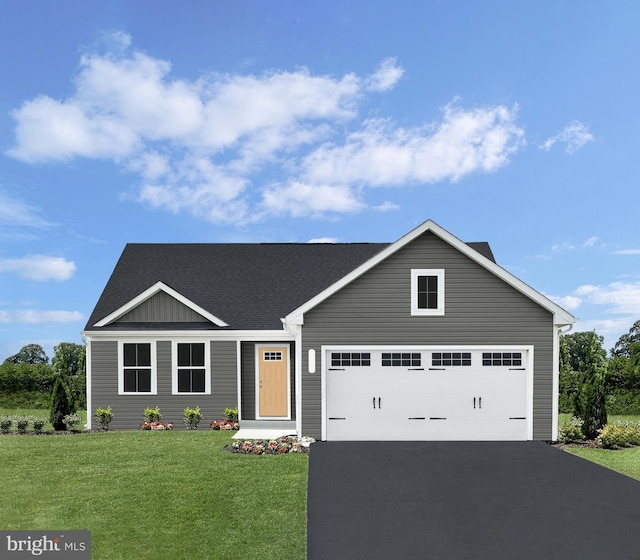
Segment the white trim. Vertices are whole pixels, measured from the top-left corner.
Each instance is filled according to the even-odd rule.
[[[239,423],[242,418],[242,356],[241,351],[242,341],[238,340],[236,342],[236,370],[237,392],[237,399],[238,419]]]
[[[284,320],[290,324],[304,324],[304,314],[319,304],[400,249],[428,231],[434,234],[464,254],[537,303],[554,314],[554,325],[569,325],[575,322],[576,318],[558,305],[489,259],[485,257],[465,243],[442,228],[431,220],[428,220],[389,246],[329,287],[287,315]]]
[[[287,331],[279,330],[185,330],[106,330],[102,331],[83,331],[82,334],[92,339],[111,340],[119,340],[123,338],[138,338],[164,340],[171,338],[182,338],[205,339],[213,341],[295,341],[295,336]]]
[[[96,327],[103,327],[115,321],[143,303],[161,291],[164,292],[192,310],[201,315],[219,327],[227,327],[228,324],[202,308],[165,284],[161,280],[110,314],[93,325]]]
[[[303,416],[302,403],[302,385],[303,381],[302,376],[302,358],[303,354],[302,335],[302,326],[290,326],[295,329],[295,354],[294,373],[296,382],[295,387],[296,425],[297,436],[299,439],[303,437],[302,428],[303,430],[302,421]]]
[[[194,395],[211,395],[211,349],[210,342],[201,339],[197,340],[193,339],[191,340],[182,338],[180,339],[171,341],[171,365],[172,387],[172,395],[179,395],[183,396]],[[204,344],[204,358],[205,380],[205,392],[179,392],[178,389],[178,344]]]
[[[332,351],[344,351],[348,350],[359,351],[376,351],[397,350],[430,352],[439,350],[456,351],[479,351],[483,350],[492,351],[527,351],[527,359],[526,399],[527,413],[527,440],[533,440],[533,396],[534,370],[534,345],[528,345],[396,345],[369,345],[356,344],[352,345],[321,345],[321,439],[326,442],[327,434],[327,354]]]
[[[411,316],[445,316],[445,269],[411,269]],[[434,276],[438,278],[437,307],[434,309],[420,308],[418,305],[418,278],[423,276]]]
[[[92,370],[91,366],[92,354],[91,338],[87,338],[85,341],[85,347],[86,351],[85,358],[86,384],[85,389],[86,393],[87,413],[87,420],[85,426],[87,430],[92,430]]]
[[[289,342],[284,342],[280,344],[255,344],[255,414],[256,420],[291,420],[291,347]],[[259,395],[260,375],[260,362],[259,358],[260,350],[266,348],[275,348],[277,347],[286,347],[286,370],[287,392],[287,412],[286,416],[277,417],[273,416],[260,416],[260,399]]]
[[[127,338],[118,340],[118,396],[157,395],[157,341],[149,339],[130,339]],[[143,344],[145,343],[150,344],[151,362],[151,392],[124,392],[124,353],[123,344]]]

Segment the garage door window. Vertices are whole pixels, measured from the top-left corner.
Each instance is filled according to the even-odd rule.
[[[421,353],[382,353],[382,366],[387,367],[421,367]]]
[[[483,353],[483,358],[482,360],[483,366],[522,366],[522,353],[518,352],[495,352],[491,353]]]
[[[355,353],[343,352],[341,353],[337,352],[331,353],[331,367],[352,367],[354,366],[367,367],[371,365],[371,354],[367,353],[353,352]]]
[[[432,366],[472,366],[471,354],[470,352],[434,352],[432,355]]]

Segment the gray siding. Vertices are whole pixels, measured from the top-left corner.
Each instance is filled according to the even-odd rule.
[[[114,341],[91,341],[92,401],[92,408],[111,406],[114,416],[110,429],[137,429],[143,421],[143,412],[145,408],[159,406],[164,420],[173,422],[176,429],[184,428],[182,416],[184,408],[200,406],[203,418],[199,428],[208,429],[211,422],[217,419],[222,419],[225,407],[237,407],[237,394],[236,343],[232,341],[211,341],[211,395],[172,395],[171,348],[171,340],[159,340],[156,345],[157,357],[157,395],[118,395],[118,343]]]
[[[291,416],[293,420],[296,416],[295,395],[295,369],[294,365],[295,355],[295,344],[288,342],[279,343],[270,341],[271,342],[243,342],[241,345],[241,395],[242,409],[241,416],[243,420],[255,420],[257,415],[256,410],[256,393],[255,389],[256,377],[256,358],[255,349],[257,344],[266,344],[275,346],[284,345],[290,345],[289,375],[291,382]]]
[[[123,316],[118,319],[118,322],[210,322],[204,317],[183,304],[164,292],[161,291],[156,294]]]
[[[534,345],[533,438],[545,440],[551,439],[553,366],[552,361],[553,331],[552,314],[443,241],[429,231],[397,252],[306,314],[303,329],[302,400],[302,434],[317,438],[321,437],[321,396],[320,345],[342,344],[497,345]],[[445,269],[445,316],[411,316],[410,289],[410,271],[417,268]],[[317,373],[309,375],[307,357],[311,347],[317,351]]]

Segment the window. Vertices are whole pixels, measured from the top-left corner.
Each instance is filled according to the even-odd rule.
[[[399,366],[404,367],[421,367],[421,353],[382,353],[382,366],[387,367]]]
[[[411,315],[431,315],[433,316],[444,315],[444,269],[413,269],[411,272]]]
[[[471,366],[471,352],[434,352],[432,355],[432,366]]]
[[[522,366],[522,352],[495,352],[491,353],[482,353],[482,366]]]
[[[283,357],[282,356],[282,352],[278,351],[265,351],[263,354],[263,360],[266,361],[282,361]]]
[[[194,393],[210,394],[211,390],[210,385],[210,368],[209,364],[210,360],[207,352],[208,344],[201,342],[173,342],[173,361],[174,365],[173,372],[173,394]]]
[[[119,346],[119,356],[120,372],[118,383],[119,394],[136,394],[141,393],[156,394],[155,343],[147,342],[140,342],[132,343],[122,342]]]
[[[331,367],[350,367],[354,366],[367,367],[371,365],[370,353],[350,352],[331,352]]]

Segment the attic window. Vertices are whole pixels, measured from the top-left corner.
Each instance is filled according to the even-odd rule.
[[[411,314],[418,316],[422,315],[429,316],[440,316],[444,315],[444,298],[445,280],[444,269],[411,269]]]

